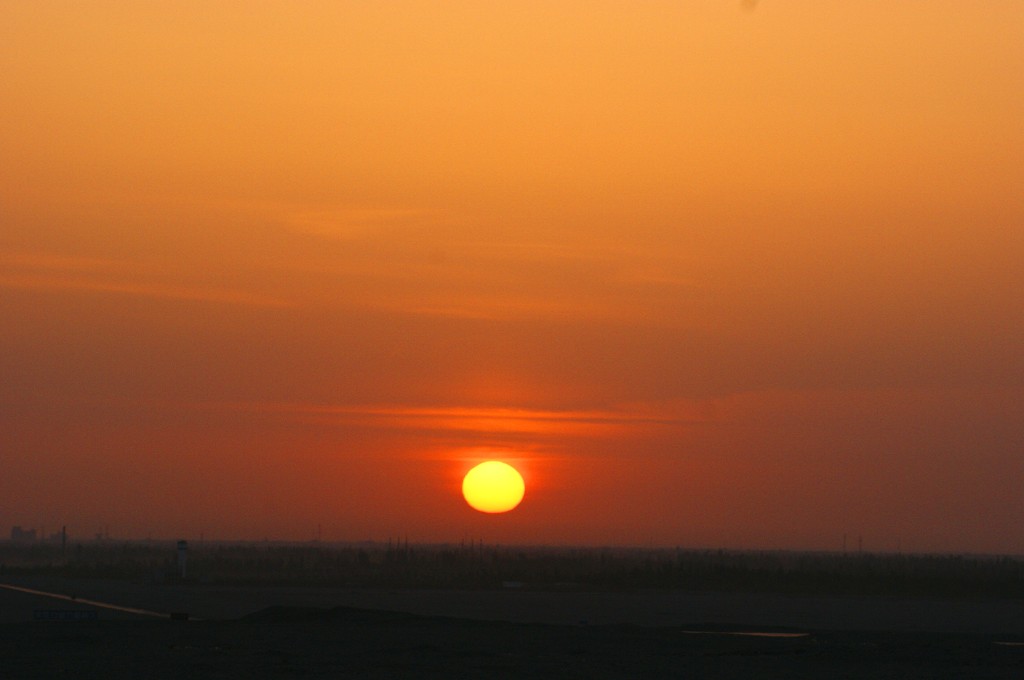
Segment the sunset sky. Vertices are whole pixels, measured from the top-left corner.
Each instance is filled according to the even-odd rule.
[[[758,548],[841,549],[844,534],[867,550],[1024,552],[1024,4],[1020,0],[875,2],[814,0],[257,2],[32,0],[0,3],[0,536],[16,524],[75,536],[310,540],[380,540]],[[524,502],[504,516],[477,513],[460,496],[462,475],[489,457],[515,464],[527,481]]]

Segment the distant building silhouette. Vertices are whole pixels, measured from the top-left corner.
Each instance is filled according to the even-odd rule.
[[[35,541],[37,537],[36,529],[25,529],[20,526],[13,526],[11,530],[11,540],[15,542],[28,542]]]
[[[180,578],[184,580],[186,577],[187,555],[188,545],[186,540],[179,540],[177,543],[177,560]]]

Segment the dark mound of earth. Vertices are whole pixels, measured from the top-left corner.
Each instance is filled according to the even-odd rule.
[[[256,623],[362,623],[371,623],[380,624],[439,618],[441,617],[425,617],[407,613],[346,607],[342,606],[331,608],[282,606],[272,606],[242,617],[241,621]]]

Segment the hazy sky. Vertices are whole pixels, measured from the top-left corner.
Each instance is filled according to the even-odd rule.
[[[18,524],[85,537],[107,527],[116,536],[309,539],[346,539],[618,544],[836,549],[862,535],[865,550],[1024,551],[1024,2],[619,1],[173,2],[34,2],[0,3],[0,527]],[[497,518],[474,512],[460,498],[460,479],[474,462],[493,457],[515,463],[527,479],[521,507]]]

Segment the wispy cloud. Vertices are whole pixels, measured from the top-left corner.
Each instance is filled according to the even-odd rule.
[[[263,203],[246,208],[276,214],[275,222],[290,235],[311,235],[323,240],[296,247],[295,256],[272,263],[273,268],[315,276],[328,285],[310,293],[313,300],[329,289],[331,297],[320,301],[327,304],[379,309],[424,316],[489,319],[550,318],[596,319],[629,322],[641,318],[665,321],[694,318],[671,313],[671,308],[703,292],[701,262],[696,256],[673,254],[613,234],[594,234],[588,241],[566,240],[558,230],[524,229],[510,218],[417,205],[314,205]]]
[[[0,275],[0,287],[27,289],[93,292],[170,299],[189,300],[225,304],[282,307],[290,304],[286,299],[235,289],[151,281],[152,275],[145,272],[144,268],[134,264],[109,259],[68,256],[45,252],[10,251],[0,253],[0,264],[4,270]]]
[[[0,265],[7,269],[15,269],[35,271],[62,272],[91,272],[104,271],[109,272],[124,268],[118,261],[109,259],[67,255],[49,252],[35,251],[20,251],[0,251]]]
[[[551,410],[512,408],[445,406],[439,407],[393,406],[347,406],[276,402],[220,402],[203,404],[200,408],[279,414],[341,425],[351,425],[418,430],[436,430],[500,434],[563,435],[603,435],[636,430],[640,428],[677,426],[693,422],[693,413],[685,414],[650,413],[613,410]]]
[[[285,225],[291,230],[329,238],[342,239],[355,239],[375,236],[383,232],[406,231],[411,229],[428,227],[437,221],[437,213],[433,211],[413,208],[364,207],[360,208],[321,209],[290,211],[282,218]]]

